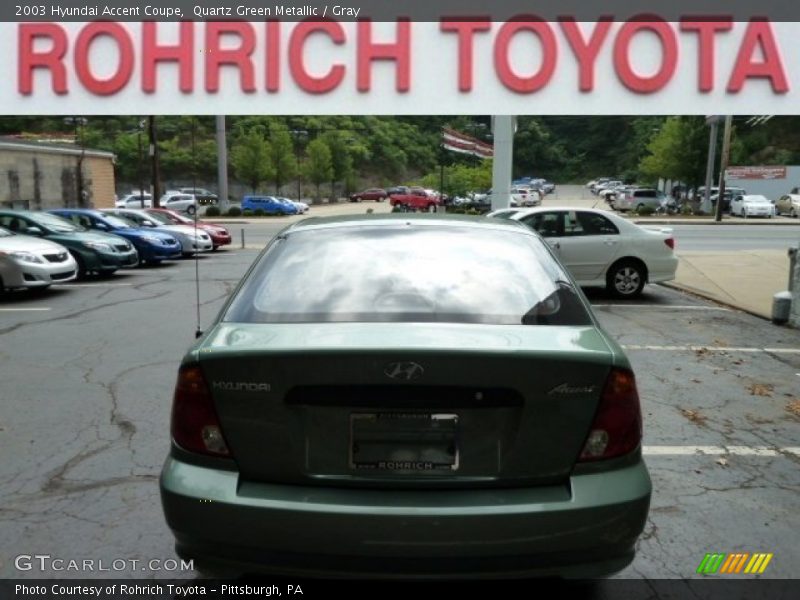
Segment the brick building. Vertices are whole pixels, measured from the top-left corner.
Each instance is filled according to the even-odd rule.
[[[115,195],[114,153],[76,147],[72,145],[22,141],[14,138],[0,138],[0,208],[40,210],[63,207],[113,207]],[[82,198],[79,192],[82,187]]]

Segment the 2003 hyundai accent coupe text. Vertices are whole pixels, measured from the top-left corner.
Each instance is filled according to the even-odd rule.
[[[584,296],[538,234],[517,223],[431,215],[303,220],[283,231],[259,256],[211,327],[182,360],[174,395],[171,450],[160,481],[163,507],[179,553],[202,568],[317,576],[415,577],[600,576],[620,570],[631,561],[648,512],[652,484],[641,456],[642,422],[635,378],[622,349],[598,325]]]

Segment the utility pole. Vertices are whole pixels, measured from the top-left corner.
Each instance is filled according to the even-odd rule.
[[[722,117],[715,115],[706,118],[706,122],[710,127],[709,147],[708,151],[707,168],[705,180],[705,191],[701,208],[705,214],[710,214],[711,210],[711,200],[710,200],[714,169],[716,157],[716,151],[718,132],[718,124]]]
[[[155,116],[148,116],[148,123],[149,142],[150,146],[149,150],[151,159],[152,169],[152,207],[159,207],[160,191],[160,176],[159,157],[157,131]]]
[[[509,115],[494,115],[492,119],[492,127],[494,148],[491,207],[492,211],[509,207],[511,198],[511,186],[513,155],[513,142],[516,129],[516,117]]]
[[[732,115],[725,116],[725,121],[722,152],[720,170],[719,189],[718,198],[715,215],[715,221],[720,222],[722,219],[722,214],[725,191],[725,176],[729,161],[732,123]]]
[[[143,153],[142,135],[146,125],[146,121],[143,119],[139,121],[137,133],[138,157],[138,167],[137,171],[138,177],[139,195],[141,203],[141,208],[145,209],[144,185],[143,164],[144,160]]]
[[[216,122],[217,161],[218,179],[218,196],[221,212],[227,212],[229,206],[228,175],[227,145],[226,134],[226,117],[223,115],[216,115]]]
[[[64,122],[75,127],[75,131],[74,138],[76,147],[80,147],[80,152],[77,159],[76,176],[76,207],[83,208],[87,206],[88,195],[85,189],[83,174],[83,169],[85,158],[85,147],[82,137],[82,128],[88,124],[88,120],[83,117],[65,117]]]

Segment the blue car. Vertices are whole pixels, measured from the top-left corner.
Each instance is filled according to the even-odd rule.
[[[269,196],[249,195],[243,197],[241,204],[242,210],[250,210],[254,211],[258,209],[263,210],[266,214],[289,215],[297,214],[298,211],[296,207],[290,203],[285,203],[275,197]]]
[[[176,259],[181,257],[182,247],[176,238],[166,233],[136,227],[129,221],[97,210],[85,209],[55,209],[48,212],[59,216],[87,229],[96,230],[124,237],[132,243],[138,252],[140,263],[157,264],[164,260]]]

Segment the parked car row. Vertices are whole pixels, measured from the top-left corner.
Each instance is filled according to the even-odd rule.
[[[538,192],[542,195],[550,194],[555,192],[556,188],[555,184],[543,178],[524,177],[516,179],[512,182],[512,186],[526,188],[530,190],[534,190]]]
[[[198,205],[218,205],[218,196],[204,188],[184,187],[176,190],[168,190],[158,199],[161,207],[177,210],[185,210],[193,215]],[[115,208],[151,208],[153,197],[148,191],[134,190],[119,199],[115,200]],[[174,198],[179,195],[183,205],[175,204],[178,200]],[[168,207],[167,203],[174,203]]]
[[[63,209],[45,211],[0,210],[0,291],[13,288],[39,288],[93,274],[107,277],[122,268],[130,268],[145,264],[157,264],[163,261],[215,250],[232,242],[230,234],[224,226],[189,219],[167,209]]]
[[[624,185],[622,180],[609,177],[600,177],[587,183],[586,186],[593,194],[603,196],[605,192],[612,191]]]

